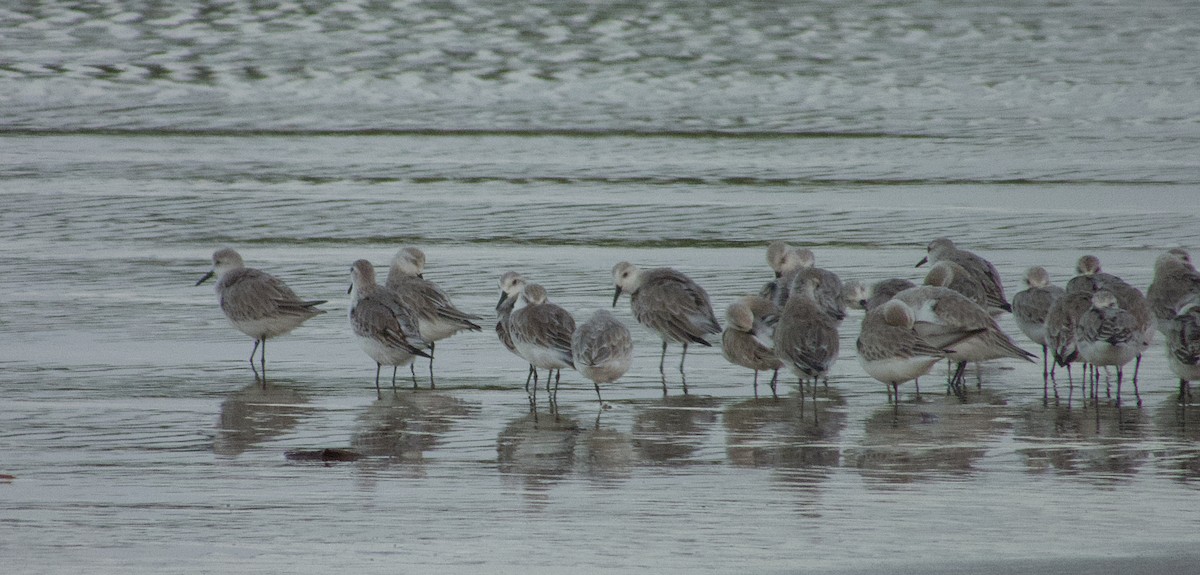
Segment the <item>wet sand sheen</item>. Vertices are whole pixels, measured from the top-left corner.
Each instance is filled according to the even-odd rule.
[[[331,298],[330,313],[272,344],[272,385],[260,390],[244,362],[245,341],[225,324],[209,292],[183,280],[206,268],[205,249],[190,260],[173,247],[163,261],[105,260],[85,265],[123,267],[125,278],[84,301],[107,301],[90,319],[105,328],[69,328],[69,317],[48,318],[28,342],[14,342],[6,375],[11,402],[3,418],[4,442],[12,447],[15,480],[4,487],[24,533],[38,533],[40,541],[24,543],[30,553],[54,551],[58,566],[91,562],[97,549],[114,549],[108,565],[164,569],[162,546],[208,567],[263,563],[314,553],[356,566],[371,558],[446,571],[470,571],[481,557],[463,546],[486,550],[488,565],[525,565],[547,573],[575,563],[591,569],[693,571],[700,562],[712,569],[851,571],[867,552],[904,570],[907,549],[921,548],[923,560],[1004,572],[1000,558],[1048,557],[1028,568],[1050,572],[1091,556],[1089,542],[1121,532],[1104,553],[1109,557],[1177,554],[1168,544],[1189,521],[1177,512],[1200,472],[1196,414],[1174,405],[1172,377],[1158,353],[1145,360],[1142,376],[1145,409],[1071,407],[1042,404],[1040,366],[998,362],[985,367],[982,392],[972,389],[966,405],[942,395],[936,367],[918,404],[907,389],[898,416],[887,404],[883,386],[865,376],[852,359],[860,312],[852,312],[841,330],[843,354],[833,372],[829,392],[819,391],[819,419],[799,418],[794,380],[781,379],[781,401],[752,400],[749,374],[724,362],[713,349],[690,350],[689,396],[660,394],[657,336],[636,325],[623,305],[615,311],[635,335],[635,360],[629,374],[605,392],[612,409],[598,413],[590,384],[574,373],[564,373],[559,420],[543,410],[533,422],[521,388],[526,367],[488,333],[460,334],[439,347],[439,388],[373,399],[373,367],[348,336],[343,298]],[[513,266],[555,287],[556,299],[577,315],[611,303],[607,262],[626,257],[672,264],[693,274],[721,308],[768,277],[759,248],[645,249],[431,245],[428,270],[465,309],[486,312],[494,302],[494,274]],[[254,259],[314,297],[344,289],[343,262],[362,255],[384,263],[396,246],[385,243],[348,246],[265,246]],[[867,250],[817,246],[825,265],[858,280],[910,273],[919,247]],[[1069,253],[1004,250],[989,252],[1012,285],[1029,263],[1047,264],[1060,282]],[[287,449],[352,448],[365,458],[328,467],[285,460]],[[1101,253],[1108,268],[1144,285],[1152,250]],[[105,342],[108,348],[66,357],[50,350]],[[82,303],[57,296],[28,302],[38,309]],[[139,329],[118,328],[118,322],[164,335],[168,341],[142,343]],[[1010,316],[1000,325],[1019,338]],[[546,550],[572,548],[569,558]],[[161,542],[151,552],[145,534]]]

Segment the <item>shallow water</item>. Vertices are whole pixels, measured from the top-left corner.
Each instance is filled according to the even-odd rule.
[[[718,310],[768,280],[764,245],[779,237],[813,248],[819,264],[849,279],[922,278],[914,266],[929,239],[944,234],[994,261],[1013,294],[1025,267],[1042,264],[1061,285],[1082,253],[1098,254],[1106,269],[1145,289],[1158,252],[1197,244],[1197,87],[1193,77],[1196,9],[1068,4],[999,8],[930,2],[775,7],[771,3],[529,4],[456,3],[215,5],[197,13],[133,2],[27,3],[0,16],[19,46],[0,44],[0,87],[7,104],[0,140],[1,262],[0,445],[0,553],[24,572],[356,571],[487,572],[636,571],[675,572],[1182,572],[1193,564],[1200,518],[1186,504],[1200,485],[1200,415],[1175,403],[1177,386],[1157,341],[1140,368],[1142,407],[1085,406],[1060,378],[1057,399],[1044,400],[1040,365],[988,363],[965,403],[942,395],[940,366],[895,410],[853,357],[861,312],[850,313],[830,383],[801,413],[794,379],[786,378],[779,401],[712,349],[688,349],[686,397],[672,369],[662,396],[656,336],[635,324],[624,299],[615,310],[636,336],[630,374],[603,390],[607,409],[599,410],[591,384],[565,373],[556,418],[542,401],[535,419],[522,389],[526,368],[486,330],[457,336],[438,346],[436,391],[401,374],[399,392],[376,401],[371,363],[351,338],[345,318],[350,262],[363,256],[382,266],[401,245],[420,245],[430,258],[425,275],[443,285],[460,306],[490,318],[499,274],[512,268],[546,286],[552,299],[580,317],[612,303],[611,265],[621,260],[678,267],[707,288]],[[215,248],[227,245],[330,311],[268,346],[268,388],[257,385],[246,361],[252,342],[228,326],[209,286],[194,287]],[[350,448],[364,458],[330,465],[289,461],[285,451]],[[1005,315],[1000,325],[1034,352]]]

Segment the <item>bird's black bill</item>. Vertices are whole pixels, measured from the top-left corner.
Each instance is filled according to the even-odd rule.
[[[615,307],[617,303],[622,292],[620,286],[616,286],[615,292],[612,306]]]
[[[926,256],[925,258],[923,258],[917,263],[915,267],[920,267],[926,263],[927,263],[928,259]]]
[[[200,285],[214,276],[216,272],[209,271],[194,284],[196,286]]]

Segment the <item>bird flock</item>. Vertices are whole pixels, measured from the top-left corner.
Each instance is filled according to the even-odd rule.
[[[706,291],[684,273],[667,267],[644,269],[623,260],[612,268],[614,308],[627,293],[634,319],[662,338],[659,371],[667,394],[666,357],[669,343],[682,345],[678,369],[685,394],[688,390],[684,369],[689,344],[709,346],[719,333],[722,356],[731,363],[754,371],[754,395],[758,396],[758,373],[771,371],[771,395],[778,397],[779,371],[786,367],[798,380],[802,403],[807,384],[815,395],[839,356],[839,330],[850,308],[864,311],[856,347],[858,361],[866,373],[886,386],[889,403],[900,403],[900,385],[913,380],[919,397],[919,379],[944,359],[951,364],[946,391],[964,395],[967,364],[1007,358],[1033,362],[1037,356],[1021,348],[995,321],[1000,314],[1011,313],[1019,330],[1042,350],[1044,394],[1062,366],[1073,386],[1072,364],[1082,365],[1086,396],[1099,401],[1100,368],[1116,370],[1116,405],[1120,405],[1127,364],[1134,362],[1132,382],[1139,407],[1138,368],[1156,333],[1162,333],[1170,368],[1179,376],[1179,401],[1190,401],[1189,381],[1200,380],[1200,277],[1187,251],[1177,247],[1158,256],[1153,280],[1145,292],[1104,271],[1095,255],[1080,256],[1074,277],[1063,288],[1053,285],[1044,267],[1030,267],[1023,276],[1026,288],[1007,300],[999,271],[989,261],[943,237],[931,240],[918,266],[931,265],[921,286],[902,278],[885,279],[869,286],[857,281],[844,282],[833,272],[817,267],[813,251],[775,240],[767,246],[766,259],[775,276],[756,293],[746,295],[729,304],[722,329]],[[604,407],[601,386],[619,380],[630,368],[634,345],[629,329],[609,311],[601,308],[580,324],[568,311],[550,300],[545,288],[512,271],[500,275],[495,331],[503,346],[529,364],[525,388],[534,411],[541,378],[553,407],[564,368],[574,369],[592,382],[600,405]],[[415,247],[404,247],[393,256],[385,283],[379,285],[373,265],[363,258],[351,264],[349,330],[376,365],[375,389],[382,398],[381,371],[391,365],[393,391],[398,368],[408,364],[416,388],[415,358],[429,358],[429,387],[435,387],[433,363],[436,343],[462,331],[480,331],[483,317],[460,310],[437,284],[424,278],[425,254]],[[246,266],[235,250],[223,247],[212,254],[213,267],[196,285],[215,276],[220,307],[235,328],[255,340],[249,364],[266,385],[266,340],[285,335],[324,311],[317,307],[325,300],[303,300],[274,275]]]

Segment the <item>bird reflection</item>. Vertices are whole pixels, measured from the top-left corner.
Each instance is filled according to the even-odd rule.
[[[856,467],[864,476],[888,484],[919,482],[941,477],[970,476],[976,474],[975,463],[986,453],[989,440],[1008,431],[1012,427],[1005,415],[1004,400],[995,392],[986,388],[970,396],[966,403],[955,397],[938,397],[929,401],[896,409],[890,406],[877,409],[867,418],[862,445],[847,449],[846,464]]]
[[[712,398],[687,395],[667,396],[659,400],[639,404],[634,417],[633,430],[633,444],[636,455],[642,460],[650,463],[677,465],[696,463],[691,458],[700,447],[709,428],[717,419],[716,400]]]
[[[833,388],[826,392],[827,403],[820,419],[800,418],[800,397],[794,394],[782,399],[751,399],[727,407],[723,417],[726,429],[726,452],[729,462],[737,466],[775,469],[777,479],[799,489],[813,489],[827,478],[832,470],[840,464],[841,452],[836,439],[846,425],[845,410],[828,408],[844,405],[844,398]]]
[[[612,485],[618,480],[627,479],[631,474],[636,462],[636,457],[634,452],[632,436],[600,423],[602,418],[598,414],[593,428],[582,430],[580,443],[584,449],[579,459],[580,470],[584,475],[602,485]]]
[[[1144,410],[1102,403],[1098,408],[1094,405],[1084,409],[1050,405],[1044,407],[1040,405],[1030,406],[1022,413],[1016,436],[1032,446],[1016,450],[1024,459],[1026,470],[1031,473],[1044,473],[1051,472],[1080,478],[1096,484],[1109,484],[1130,479],[1149,459],[1149,452],[1142,448],[1147,428]]]
[[[455,422],[478,412],[479,408],[451,396],[434,393],[410,393],[384,394],[384,398],[374,401],[358,418],[358,425],[351,439],[351,448],[367,457],[380,458],[371,460],[370,464],[415,463],[423,463],[425,453],[437,447],[443,435],[452,427]]]
[[[1155,427],[1161,434],[1166,446],[1161,453],[1156,453],[1156,459],[1162,462],[1166,469],[1174,471],[1178,480],[1187,483],[1194,483],[1200,480],[1200,405],[1181,405],[1175,401],[1169,399],[1154,413]]]
[[[217,436],[214,441],[213,450],[215,454],[227,457],[235,457],[243,453],[256,444],[284,434],[297,425],[300,419],[316,411],[307,405],[308,398],[294,389],[278,386],[273,383],[261,382],[257,378],[254,382],[232,393],[221,405]]]
[[[552,416],[529,413],[509,423],[501,432],[497,441],[498,464],[503,480],[518,482],[527,493],[543,498],[549,488],[572,472],[576,460],[575,448],[582,429],[575,419],[560,414]]]

